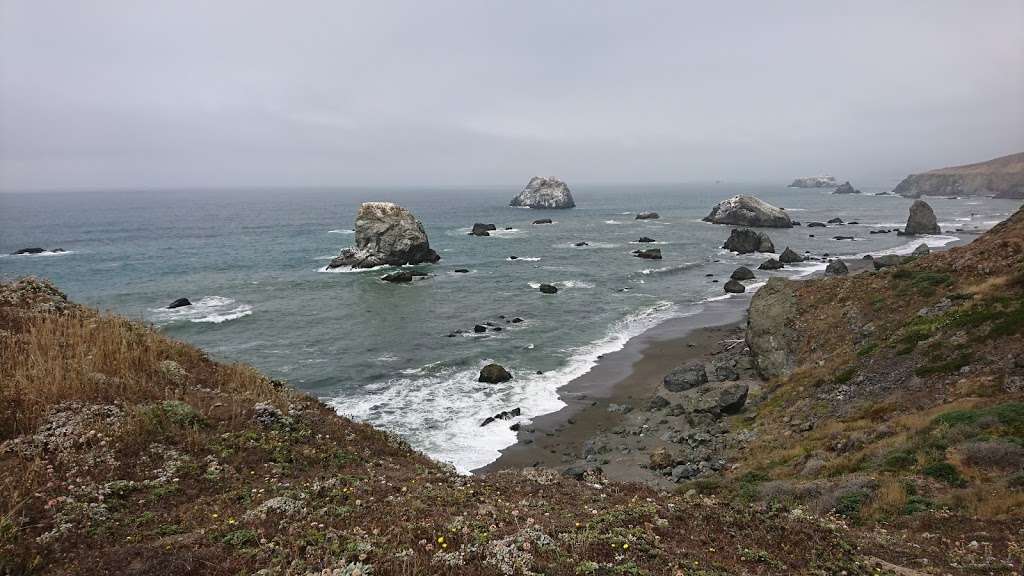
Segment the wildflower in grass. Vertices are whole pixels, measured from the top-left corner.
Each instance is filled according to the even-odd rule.
[[[443,536],[441,536],[437,538],[437,542],[440,544],[444,543],[445,540]]]
[[[624,543],[622,547],[623,549],[627,549],[629,548],[629,544],[628,543]]]

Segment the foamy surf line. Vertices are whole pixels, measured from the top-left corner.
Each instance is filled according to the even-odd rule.
[[[181,321],[186,321],[194,323],[208,323],[219,324],[244,317],[252,314],[252,307],[247,304],[237,304],[234,299],[218,296],[207,296],[190,305],[172,309],[162,308],[150,309],[151,319],[155,324],[163,325]]]
[[[436,459],[451,463],[461,473],[467,474],[496,460],[503,449],[517,443],[517,434],[508,426],[560,410],[565,406],[558,393],[559,389],[590,371],[598,362],[599,357],[623,349],[631,339],[670,319],[697,314],[699,309],[683,310],[671,302],[663,301],[629,315],[613,324],[603,338],[568,350],[567,357],[562,367],[538,375],[532,367],[524,365],[508,365],[515,379],[501,384],[482,384],[476,381],[481,367],[492,361],[485,358],[470,366],[442,366],[437,362],[401,372],[399,376],[367,386],[356,398],[324,398],[338,413],[356,420],[367,422],[404,437],[412,446]],[[498,420],[486,426],[479,425],[486,418],[517,407],[521,409],[522,415],[509,420]]]

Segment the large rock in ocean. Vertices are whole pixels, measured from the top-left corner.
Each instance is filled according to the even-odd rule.
[[[746,229],[733,229],[723,247],[728,250],[742,254],[757,252],[774,252],[774,245],[766,233],[744,228]]]
[[[734,279],[730,279],[725,283],[724,288],[725,293],[741,293],[745,292],[745,286],[740,282]]]
[[[575,207],[574,199],[567,185],[559,179],[552,177],[542,177],[536,176],[531,179],[526,187],[508,205],[515,207],[526,207],[540,209],[562,209]]]
[[[812,176],[810,177],[804,177],[796,178],[788,187],[805,188],[832,188],[837,186],[834,176]]]
[[[1024,152],[979,163],[943,168],[909,176],[899,183],[892,192],[898,195],[915,198],[925,195],[948,197],[953,196],[993,196],[997,198],[1024,198]]]
[[[788,246],[783,252],[778,259],[782,263],[787,264],[800,262],[804,262],[804,257],[798,254],[790,248]]]
[[[860,190],[856,189],[851,185],[849,181],[847,181],[835,189],[832,193],[835,194],[859,194],[862,192]]]
[[[754,274],[748,267],[740,266],[733,271],[729,279],[736,280],[750,280],[755,278]]]
[[[435,263],[440,260],[440,256],[430,248],[427,236],[422,225],[408,210],[395,204],[387,202],[368,202],[361,205],[355,221],[355,247],[345,249],[327,265],[329,269],[347,266],[355,268],[370,268],[383,265],[397,265],[428,263]]]
[[[923,234],[938,234],[941,232],[935,214],[930,205],[921,200],[915,200],[911,206],[909,211],[909,215],[905,229],[904,234],[912,235]]]
[[[750,302],[745,340],[750,350],[756,371],[762,378],[767,379],[788,375],[794,368],[796,345],[796,335],[791,323],[796,311],[796,299],[795,292],[798,282],[779,278],[772,278],[756,293]]]
[[[490,383],[500,383],[508,381],[512,379],[512,375],[502,366],[494,362],[483,367],[480,372],[478,379],[478,382]]]
[[[767,227],[788,228],[792,227],[791,219],[785,211],[752,196],[738,195],[720,203],[702,220],[710,223],[755,227]]]

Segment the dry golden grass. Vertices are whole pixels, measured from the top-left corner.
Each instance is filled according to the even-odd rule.
[[[881,517],[901,514],[907,502],[908,494],[903,480],[889,475],[880,479],[878,488],[874,493],[870,502],[864,514],[867,517],[879,518]]]

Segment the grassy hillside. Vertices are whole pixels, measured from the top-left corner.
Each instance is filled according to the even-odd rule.
[[[149,327],[72,304],[48,282],[24,278],[0,289],[0,574],[322,574],[613,574],[862,574],[871,572],[842,528],[829,520],[718,503],[712,499],[661,494],[640,486],[608,484],[599,475],[576,480],[541,469],[465,478],[415,452],[398,438],[337,416],[326,406],[244,366],[215,363],[194,347],[167,339]]]

